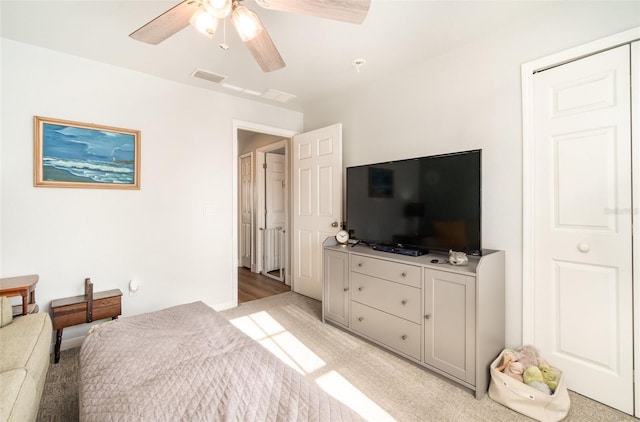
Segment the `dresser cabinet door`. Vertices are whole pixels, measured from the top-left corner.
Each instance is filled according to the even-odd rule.
[[[425,268],[425,292],[424,339],[425,343],[424,352],[424,362],[470,384],[475,386],[475,277],[435,270]]]
[[[324,283],[323,301],[324,317],[336,323],[348,326],[349,322],[349,254],[335,251],[324,251]]]

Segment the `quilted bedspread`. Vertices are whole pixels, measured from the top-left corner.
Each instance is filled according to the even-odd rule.
[[[361,420],[358,415],[281,361],[261,345],[243,333],[215,311],[200,301],[141,315],[124,318],[104,325],[87,336],[80,351],[80,421],[318,421]]]

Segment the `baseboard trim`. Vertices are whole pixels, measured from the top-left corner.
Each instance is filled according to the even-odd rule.
[[[219,312],[229,309],[237,307],[238,305],[237,303],[232,301],[233,302],[228,302],[220,304],[217,305],[213,307],[213,309]]]
[[[68,339],[62,341],[61,344],[60,350],[62,351],[74,348],[79,347],[81,346],[86,336],[79,336],[81,337],[76,337]],[[53,342],[50,346],[50,354],[55,352],[55,342]]]

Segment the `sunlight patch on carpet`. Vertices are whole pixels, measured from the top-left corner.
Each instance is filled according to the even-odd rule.
[[[263,311],[230,320],[230,322],[246,334],[261,344],[285,363],[303,375],[312,373],[325,366],[326,362],[324,361],[303,343],[278,323],[268,312]]]
[[[319,386],[330,395],[342,402],[367,420],[380,422],[385,421],[394,421],[394,419],[383,409],[374,402],[337,372],[333,370],[315,379]]]

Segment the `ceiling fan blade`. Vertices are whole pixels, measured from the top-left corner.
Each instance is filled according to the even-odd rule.
[[[357,24],[361,24],[367,16],[370,6],[370,0],[255,0],[259,5],[268,9],[295,13]]]
[[[191,17],[198,9],[198,2],[191,0],[185,0],[165,12],[135,31],[128,36],[132,38],[150,44],[158,44],[181,30],[189,25],[189,21]]]
[[[250,9],[238,4],[234,4],[234,8],[231,16],[231,20],[238,34],[249,50],[264,72],[271,72],[285,67],[285,63],[258,15]]]
[[[264,72],[271,72],[285,67],[286,65],[280,54],[267,31],[265,28],[254,38],[245,42],[245,44]]]

